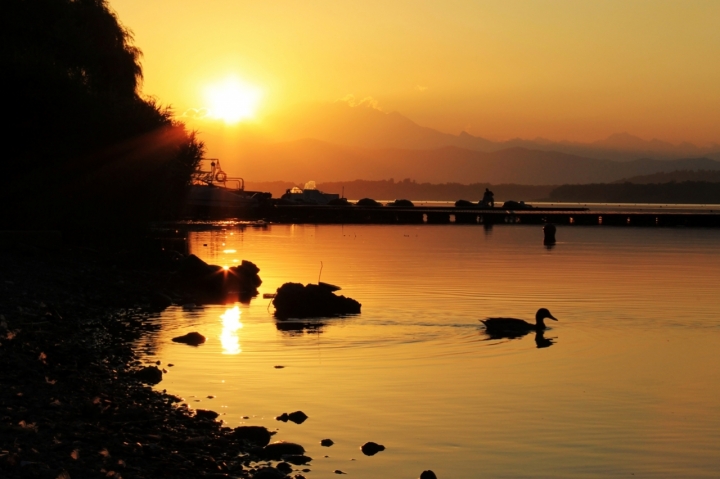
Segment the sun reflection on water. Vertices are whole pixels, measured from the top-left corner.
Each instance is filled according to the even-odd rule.
[[[238,306],[226,310],[220,317],[223,323],[223,328],[220,336],[220,340],[223,348],[223,354],[238,354],[242,352],[240,345],[240,339],[237,333],[243,326],[240,320],[240,315],[241,313]]]

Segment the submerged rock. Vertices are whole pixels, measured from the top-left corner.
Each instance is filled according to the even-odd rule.
[[[173,338],[172,339],[173,342],[176,342],[196,346],[205,343],[206,337],[201,334],[197,332],[191,332],[184,335]]]
[[[278,290],[273,302],[276,309],[275,316],[280,319],[318,317],[332,317],[360,313],[361,304],[352,298],[334,294],[333,288],[326,287],[322,285],[312,284],[303,285],[299,283],[285,283]]]
[[[361,450],[364,454],[368,456],[372,456],[380,452],[385,450],[385,446],[376,443],[371,441],[372,442],[367,442],[361,446]]]

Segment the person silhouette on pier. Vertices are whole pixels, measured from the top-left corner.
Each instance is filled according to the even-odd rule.
[[[494,193],[487,188],[486,188],[481,202],[482,206],[488,207],[494,207]]]

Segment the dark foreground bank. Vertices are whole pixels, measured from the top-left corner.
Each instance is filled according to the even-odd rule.
[[[53,249],[10,242],[0,248],[0,417],[0,478],[163,478],[232,477],[247,478],[302,477],[302,467],[267,458],[261,451],[269,437],[224,427],[209,414],[201,414],[179,405],[180,398],[155,391],[138,379],[137,371],[148,365],[138,362],[130,345],[147,326],[143,320],[172,293],[168,288],[167,259],[153,252],[101,251],[91,248]]]

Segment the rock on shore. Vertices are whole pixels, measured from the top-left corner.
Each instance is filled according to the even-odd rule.
[[[147,319],[154,291],[163,291],[168,282],[166,272],[120,264],[114,251],[103,252],[93,249],[64,249],[49,251],[34,246],[0,249],[0,446],[0,475],[3,479],[36,478],[41,479],[107,477],[134,479],[221,477],[255,478],[268,463],[254,451],[270,442],[271,433],[264,428],[231,429],[214,419],[212,411],[194,411],[182,403],[180,398],[152,390],[141,381],[159,378],[159,369],[151,365],[143,365],[134,354],[131,344],[151,332],[154,327]]]
[[[211,265],[191,253],[179,263],[179,267],[173,278],[173,285],[180,289],[188,296],[197,298],[202,302],[224,302],[230,295],[231,299],[246,303],[252,298],[258,295],[258,287],[263,283],[258,274],[260,270],[253,262],[242,260],[241,265],[225,267],[217,265]]]

